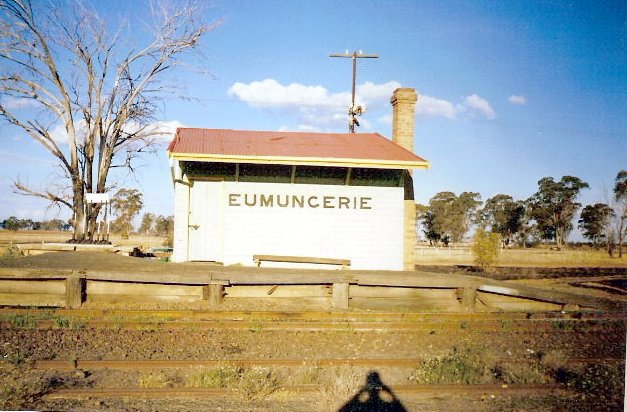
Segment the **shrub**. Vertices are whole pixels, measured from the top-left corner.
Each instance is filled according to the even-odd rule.
[[[471,249],[475,260],[475,264],[485,270],[493,265],[496,261],[498,257],[500,244],[500,238],[499,234],[485,231],[486,230],[479,229],[475,234],[472,247]]]
[[[480,352],[472,350],[458,350],[454,347],[452,353],[443,357],[438,357],[426,360],[407,377],[409,381],[420,384],[476,384],[492,382],[493,378],[493,373]]]

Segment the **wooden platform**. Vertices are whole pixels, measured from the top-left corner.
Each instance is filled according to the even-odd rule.
[[[0,268],[0,305],[29,306],[64,306],[77,309],[93,293],[106,294],[107,287],[114,294],[133,296],[142,284],[142,296],[174,301],[182,299],[204,299],[218,306],[222,300],[227,286],[267,286],[269,298],[278,286],[328,285],[331,305],[339,309],[349,309],[351,300],[368,299],[364,291],[371,290],[376,292],[372,299],[388,299],[391,305],[395,298],[416,299],[418,295],[405,293],[401,295],[381,293],[381,288],[392,291],[415,290],[434,291],[449,290],[459,312],[475,312],[478,297],[483,294],[551,303],[563,308],[590,308],[607,311],[626,311],[627,307],[625,301],[602,298],[543,287],[537,287],[473,276],[418,272],[372,271],[343,271],[255,268],[221,268],[214,270],[209,266],[195,266],[193,273],[174,273],[175,266],[167,264],[163,268],[172,267],[173,272],[161,272],[85,270],[80,272],[69,270],[21,268]],[[178,292],[176,287],[199,287],[198,292]]]

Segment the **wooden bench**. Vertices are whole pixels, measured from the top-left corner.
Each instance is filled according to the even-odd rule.
[[[290,256],[269,255],[253,255],[253,260],[258,267],[260,267],[262,261],[271,262],[297,263],[310,264],[321,264],[342,266],[342,269],[347,269],[351,265],[351,261],[347,259],[321,258],[317,257]]]

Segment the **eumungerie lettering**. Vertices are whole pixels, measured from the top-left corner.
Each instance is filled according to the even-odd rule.
[[[347,209],[368,210],[372,210],[372,197],[364,196],[345,196],[323,195],[305,195],[283,194],[243,193],[228,193],[228,207],[259,207],[298,208],[302,209],[306,208],[317,209]]]

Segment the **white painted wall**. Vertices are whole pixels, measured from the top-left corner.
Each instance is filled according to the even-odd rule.
[[[190,188],[188,185],[181,183],[182,175],[179,162],[174,160],[172,165],[173,177],[175,179],[174,188],[174,198],[175,196],[174,213],[173,250],[172,259],[173,262],[184,262],[188,260],[189,210],[189,204]]]
[[[221,190],[220,210],[208,211],[207,223],[197,222],[198,216],[188,223],[203,226],[220,224],[215,219],[221,220],[222,226],[207,232],[207,236],[223,236],[221,261],[226,265],[239,264],[253,266],[253,254],[261,254],[318,257],[345,259],[351,259],[353,269],[378,269],[403,270],[403,188],[395,188],[230,182],[195,182],[190,192],[193,200],[196,189],[199,193],[207,190],[204,186],[213,186],[211,194]],[[183,211],[177,207],[175,216],[175,257],[180,258],[185,254],[176,250],[186,242],[176,240],[176,235],[181,236],[181,225],[176,225],[176,219],[186,220]],[[189,244],[190,251],[202,242],[196,241]],[[198,251],[194,250],[191,255],[198,257]],[[260,195],[264,195],[264,204],[262,204]],[[186,196],[181,189],[177,193]],[[304,205],[298,204],[302,198]],[[209,258],[205,260],[221,260]]]

